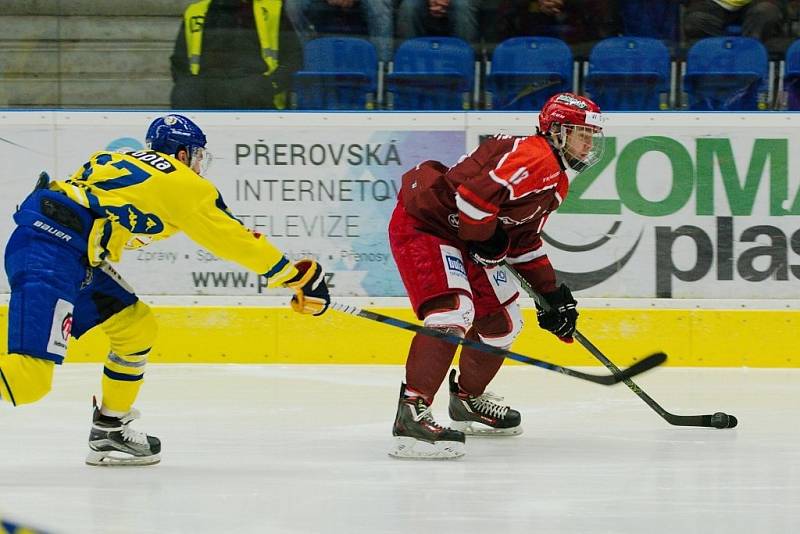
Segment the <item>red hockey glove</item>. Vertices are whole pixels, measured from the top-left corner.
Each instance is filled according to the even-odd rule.
[[[467,244],[469,255],[473,262],[485,267],[494,267],[503,262],[507,255],[509,248],[509,239],[502,227],[498,222],[495,232],[488,240],[482,241],[468,241]]]
[[[292,298],[290,304],[293,310],[303,314],[322,315],[327,309],[330,303],[329,291],[325,282],[324,272],[319,263],[313,260],[304,259],[294,264],[298,271],[296,276],[284,283],[285,286],[294,290],[295,294]]]
[[[577,303],[566,285],[562,284],[559,288],[553,292],[541,294],[550,306],[550,310],[545,311],[536,303],[537,313],[537,319],[540,327],[551,332],[566,343],[572,343],[577,321],[578,315],[576,308]]]

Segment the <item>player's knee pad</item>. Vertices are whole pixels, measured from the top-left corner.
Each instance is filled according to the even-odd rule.
[[[428,303],[426,303],[426,309],[424,315],[424,326],[447,331],[463,337],[467,331],[471,328],[475,314],[475,309],[472,300],[469,296],[461,294],[451,294],[433,299]]]
[[[519,335],[523,326],[523,321],[518,303],[517,304],[516,300],[506,305],[501,311],[480,318],[475,321],[475,327],[481,341],[486,344],[500,348],[508,348]]]
[[[151,348],[157,333],[157,324],[152,310],[141,301],[137,301],[111,317],[102,323],[102,327],[110,339],[112,352],[122,355],[135,354],[145,352]]]
[[[0,397],[15,405],[30,404],[36,402],[48,394],[52,386],[54,362],[34,357],[12,353],[0,357]]]

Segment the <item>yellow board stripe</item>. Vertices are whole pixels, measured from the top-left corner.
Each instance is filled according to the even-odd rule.
[[[202,306],[153,306],[159,325],[158,338],[147,359],[155,363],[397,364],[404,363],[412,333],[400,329],[331,310],[321,317],[299,315],[286,308]],[[800,351],[797,347],[797,337],[800,330],[800,313],[787,310],[728,310],[581,309],[579,329],[612,360],[622,366],[630,365],[635,358],[662,350],[670,356],[667,365],[678,366],[765,367],[800,367]],[[517,352],[563,365],[577,366],[599,365],[579,344],[565,345],[538,328],[534,311],[526,308],[523,313],[527,327],[512,348]],[[105,335],[98,329],[70,342],[67,358],[71,362],[104,362],[109,349]],[[373,308],[377,312],[415,322],[410,310],[394,308]],[[0,306],[0,320],[7,321],[7,309]],[[6,328],[2,328],[1,338],[6,335]]]

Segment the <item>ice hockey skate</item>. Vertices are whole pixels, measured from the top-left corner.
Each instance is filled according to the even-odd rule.
[[[156,464],[160,462],[160,453],[161,445],[159,439],[133,429],[129,426],[132,421],[140,417],[138,410],[133,409],[121,418],[102,415],[99,409],[95,404],[92,427],[89,438],[89,445],[90,451],[86,459],[87,465],[100,466],[140,466]]]
[[[395,440],[394,448],[389,451],[389,455],[396,458],[411,459],[454,459],[465,455],[465,437],[463,433],[437,424],[431,413],[431,408],[423,397],[405,397],[405,391],[406,385],[402,383],[397,413],[393,428],[393,433]]]
[[[499,403],[504,399],[490,392],[486,392],[479,396],[473,396],[461,390],[455,378],[456,370],[452,369],[449,376],[450,395],[449,410],[449,415],[452,421],[452,428],[472,436],[510,436],[522,434],[520,413],[505,405]]]

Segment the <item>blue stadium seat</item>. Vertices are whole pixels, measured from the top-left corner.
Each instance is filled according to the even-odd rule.
[[[786,94],[786,109],[794,111],[800,110],[800,40],[796,40],[791,44],[786,53],[785,61],[784,82],[784,90]]]
[[[667,109],[670,86],[670,60],[668,48],[659,40],[646,37],[613,37],[598,42],[591,51],[586,79],[586,92],[600,107],[603,111],[626,111]]]
[[[387,108],[398,110],[464,110],[471,108],[475,71],[475,59],[474,52],[470,45],[461,39],[450,37],[423,37],[405,40],[395,51],[392,73],[386,74]]]
[[[355,110],[374,109],[377,90],[377,78],[378,64],[376,50],[372,43],[364,39],[345,37],[331,37],[316,39],[307,43],[304,49],[304,68],[293,76],[294,90],[292,106],[298,109],[317,110]]]
[[[688,108],[692,110],[747,111],[767,109],[768,71],[768,56],[765,47],[756,39],[745,37],[711,37],[697,41],[688,51],[684,81],[684,88],[688,98]]]
[[[573,55],[568,45],[560,39],[549,37],[517,37],[503,41],[496,47],[492,56],[491,72],[487,78],[487,108],[499,110],[539,110],[549,97],[559,92],[572,91],[573,81]]]

